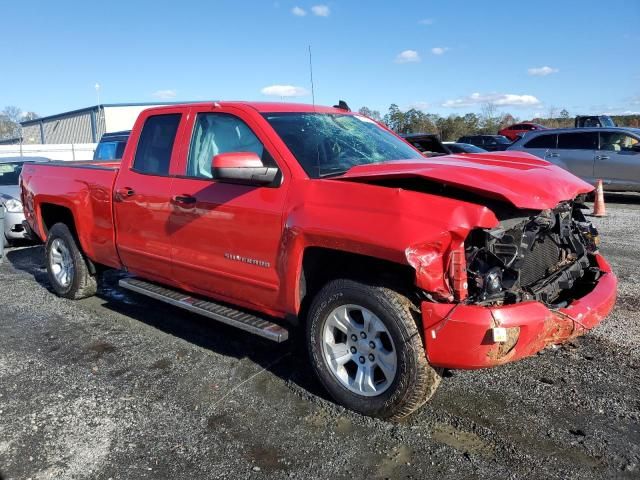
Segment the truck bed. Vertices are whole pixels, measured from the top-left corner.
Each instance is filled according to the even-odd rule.
[[[93,161],[71,162],[58,161],[38,164],[26,164],[23,169],[21,179],[23,202],[27,221],[35,233],[45,242],[48,230],[59,215],[72,214],[75,222],[78,238],[82,248],[89,258],[95,262],[117,268],[121,266],[115,244],[115,233],[113,217],[112,191],[119,167],[119,161]]]

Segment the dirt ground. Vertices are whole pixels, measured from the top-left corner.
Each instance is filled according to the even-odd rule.
[[[584,338],[516,363],[485,371],[454,371],[449,374],[429,404],[402,423],[394,424],[362,417],[332,403],[314,379],[303,351],[291,344],[277,345],[117,288],[117,275],[109,272],[99,295],[76,303],[58,298],[48,290],[41,247],[11,248],[0,268],[0,478],[7,479],[312,478],[350,479],[371,478],[640,478],[640,469],[640,225],[640,196],[607,196],[609,217],[595,220],[603,237],[602,250],[620,278],[619,299],[613,315]]]

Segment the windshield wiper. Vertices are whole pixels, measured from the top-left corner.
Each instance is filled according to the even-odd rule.
[[[343,170],[340,170],[329,172],[319,174],[319,178],[329,178],[337,176],[340,176],[344,174],[349,170],[347,169]]]

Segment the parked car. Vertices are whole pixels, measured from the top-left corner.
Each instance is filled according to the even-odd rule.
[[[4,225],[5,209],[4,205],[0,204],[0,225]],[[4,256],[5,246],[5,242],[4,240],[0,242],[0,263],[2,263]]]
[[[20,191],[19,182],[21,170],[26,162],[44,162],[49,160],[42,157],[6,157],[0,159],[0,207],[4,207],[4,217],[2,233],[2,242],[5,247],[10,245],[13,241],[28,239],[29,233],[23,224],[25,218],[23,210],[23,205],[20,198]]]
[[[450,154],[451,152],[440,140],[437,134],[419,133],[414,134],[402,134],[401,137],[405,139],[409,143],[422,152],[425,156],[430,157]]]
[[[51,287],[59,296],[75,300],[97,293],[97,272],[107,267],[128,271],[120,286],[279,342],[288,339],[288,329],[300,324],[314,370],[334,400],[365,415],[395,419],[406,416],[428,400],[439,385],[442,368],[471,369],[501,365],[536,353],[548,345],[560,343],[594,328],[612,309],[616,298],[616,277],[597,248],[597,232],[584,216],[576,198],[593,190],[592,186],[556,166],[519,152],[426,158],[419,151],[369,118],[337,108],[285,103],[211,102],[148,109],[139,114],[120,164],[62,162],[25,165],[21,176],[28,223],[45,243],[45,262]]]
[[[512,142],[516,140],[520,134],[523,134],[531,131],[542,130],[548,128],[542,125],[530,122],[524,122],[516,124],[504,128],[499,131],[498,134],[506,137]]]
[[[93,160],[112,160],[121,159],[129,137],[131,132],[129,131],[118,131],[120,132],[104,133],[94,152]]]
[[[488,151],[504,151],[511,143],[508,138],[502,135],[472,135],[470,136],[464,136],[458,139],[457,143],[467,143],[484,149]]]
[[[485,153],[488,151],[484,149],[471,144],[465,143],[447,142],[443,142],[444,146],[452,153]]]
[[[575,128],[602,127],[606,127],[608,128],[617,126],[611,117],[607,115],[601,115],[597,116],[576,116],[574,123]]]
[[[593,185],[598,179],[602,179],[604,188],[609,190],[628,191],[640,191],[640,129],[613,127],[610,128],[552,129],[527,134],[510,147],[508,151],[523,151],[544,159],[561,167]]]

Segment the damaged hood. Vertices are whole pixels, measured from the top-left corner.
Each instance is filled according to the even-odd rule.
[[[421,160],[407,160],[357,166],[352,168],[342,176],[335,179],[363,182],[390,179],[421,178],[464,189],[487,197],[506,201],[518,208],[540,210],[552,208],[562,201],[574,199],[577,195],[593,191],[593,186],[557,166],[526,153],[518,152],[495,152],[478,154],[449,155]]]

